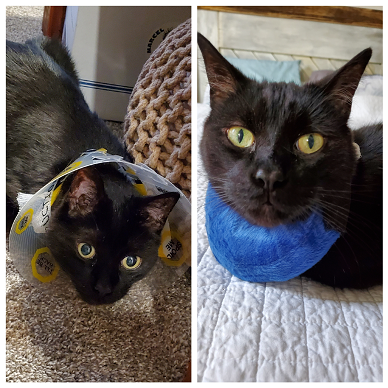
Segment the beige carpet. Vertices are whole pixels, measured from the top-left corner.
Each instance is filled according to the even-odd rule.
[[[190,348],[190,283],[184,278],[171,287],[153,297],[148,295],[133,299],[128,296],[111,306],[90,306],[79,299],[75,293],[66,299],[56,297],[40,292],[21,278],[7,255],[7,349],[6,362],[7,382],[64,382],[91,381],[104,382],[159,381],[179,381],[183,378],[189,358]]]
[[[146,294],[136,298],[128,296],[110,306],[89,306],[77,297],[75,292],[65,299],[43,293],[29,284],[19,275],[7,253],[6,279],[7,283],[6,310],[6,382],[90,382],[181,381],[186,371],[191,349],[191,289],[189,280],[184,276],[173,285],[155,295]],[[43,7],[7,7],[7,39],[21,42],[40,33]]]
[[[44,6],[37,7],[21,6],[14,7],[6,6],[6,39],[21,43],[34,36],[42,35],[42,21]]]

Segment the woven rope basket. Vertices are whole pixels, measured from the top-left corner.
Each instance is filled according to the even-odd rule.
[[[191,20],[189,19],[170,32],[165,39],[152,54],[145,64],[133,90],[124,123],[124,137],[128,150],[135,159],[135,163],[143,163],[150,167],[181,189],[186,196],[190,198],[191,190]]]

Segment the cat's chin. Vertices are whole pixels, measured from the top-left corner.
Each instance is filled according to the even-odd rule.
[[[279,212],[275,209],[273,205],[265,204],[260,207],[260,210],[258,214],[254,215],[252,221],[255,225],[264,227],[268,228],[272,228],[278,226],[282,224],[286,221],[284,216],[280,216]]]
[[[107,305],[112,304],[119,300],[123,297],[123,295],[117,296],[110,296],[110,295],[103,297],[91,297],[91,296],[79,293],[80,296],[83,301],[90,305]]]
[[[271,204],[262,204],[260,208],[255,211],[251,211],[247,214],[240,214],[252,224],[263,227],[270,228],[276,227],[280,225],[285,224],[292,222],[292,217],[288,214],[279,211],[276,207]]]
[[[122,289],[115,292],[104,295],[99,295],[98,293],[91,290],[85,290],[77,284],[73,282],[74,285],[77,290],[79,297],[85,302],[90,305],[96,305],[94,306],[103,305],[107,305],[112,304],[123,298],[127,293],[129,289]]]

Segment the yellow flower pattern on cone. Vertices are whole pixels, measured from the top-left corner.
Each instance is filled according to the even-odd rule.
[[[59,179],[61,177],[78,168],[82,163],[82,161],[76,161],[71,164],[59,174],[50,181],[52,182]]]
[[[48,247],[44,247],[37,250],[31,261],[32,271],[33,276],[41,282],[45,283],[53,281],[56,278],[60,268],[53,257]]]
[[[182,242],[183,240],[180,235],[171,231],[167,230],[162,232],[161,243],[158,251],[158,255],[163,261],[166,265],[174,267],[178,267],[186,261],[187,257],[187,249],[184,247]]]
[[[26,211],[17,223],[15,230],[16,233],[18,234],[22,234],[27,228],[32,220],[33,213],[34,213],[33,209],[30,209]]]
[[[147,191],[143,183],[139,180],[138,180],[139,182],[134,183],[134,186],[139,193],[143,196],[145,196],[147,195]],[[128,167],[126,170],[127,173],[131,174],[136,176],[136,174],[132,169]]]

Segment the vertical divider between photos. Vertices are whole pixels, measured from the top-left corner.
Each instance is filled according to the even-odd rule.
[[[191,204],[192,208],[191,217],[191,241],[192,254],[191,269],[191,297],[192,301],[191,306],[191,354],[192,354],[191,369],[192,382],[197,382],[197,170],[199,154],[197,136],[197,89],[198,81],[197,30],[197,15],[198,13],[196,5],[193,5],[191,10],[192,14],[192,37],[191,44],[192,69],[191,73],[192,77],[191,83],[192,87],[191,110],[191,125],[192,131],[191,154],[192,158],[191,167],[191,182],[192,186],[191,191]]]

